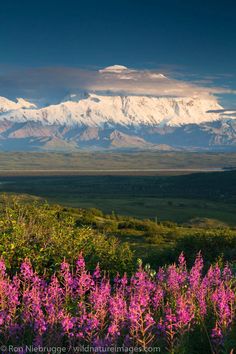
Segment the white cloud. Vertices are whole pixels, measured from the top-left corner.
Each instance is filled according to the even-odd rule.
[[[236,91],[223,87],[213,86],[208,81],[194,82],[173,78],[169,75],[153,70],[143,70],[131,69],[121,65],[116,65],[98,70],[87,70],[76,68],[62,67],[35,68],[20,70],[2,72],[0,76],[0,95],[4,96],[8,92],[14,93],[17,96],[23,96],[29,98],[53,97],[62,95],[67,91],[80,90],[100,92],[109,92],[109,94],[136,95],[165,96],[176,96],[180,97],[193,96],[210,97],[214,98],[214,95],[223,94],[235,94]]]
[[[120,66],[115,66],[113,67],[109,67],[99,71],[99,74],[96,73],[93,80],[88,84],[88,89],[96,91],[109,91],[115,93],[120,93],[130,95],[139,95],[162,96],[176,96],[180,97],[193,96],[206,96],[208,97],[216,94],[225,93],[235,93],[235,91],[229,89],[218,87],[212,87],[175,79],[167,76],[159,72],[144,70],[133,70]]]

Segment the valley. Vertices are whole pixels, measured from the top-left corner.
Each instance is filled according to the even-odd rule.
[[[77,208],[97,208],[108,214],[112,212],[116,214],[161,221],[168,220],[179,223],[187,223],[196,218],[204,218],[215,219],[232,226],[236,225],[235,217],[236,205],[236,172],[232,170],[223,172],[225,168],[235,166],[236,154],[205,154],[194,155],[185,153],[157,154],[150,153],[134,154],[73,154],[69,155],[57,154],[20,154],[0,154],[1,167],[0,188],[1,193],[32,195],[45,199],[54,204],[60,204]],[[139,161],[143,161],[141,170]],[[106,170],[110,166],[109,172]]]
[[[13,175],[18,173],[24,175],[38,173],[39,175],[48,172],[49,175],[54,173],[59,174],[79,174],[83,172],[91,171],[91,173],[96,174],[103,170],[113,172],[114,176],[119,171],[124,174],[129,172],[135,176],[138,170],[141,173],[149,172],[150,175],[166,173],[167,174],[199,172],[204,171],[218,171],[226,169],[228,170],[236,168],[236,153],[232,152],[223,153],[217,152],[165,152],[151,151],[125,152],[81,151],[77,152],[60,153],[58,152],[0,152],[0,175],[6,173]]]

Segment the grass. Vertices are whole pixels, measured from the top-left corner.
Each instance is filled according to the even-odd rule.
[[[235,205],[219,202],[210,202],[206,200],[200,200],[177,198],[172,199],[160,198],[100,198],[78,198],[77,200],[71,199],[69,200],[65,195],[64,198],[49,198],[49,201],[54,202],[58,202],[68,206],[86,208],[90,208],[95,207],[102,210],[106,213],[114,211],[116,214],[132,216],[141,218],[156,219],[162,221],[167,220],[171,220],[175,222],[182,223],[186,222],[196,217],[203,217],[221,220],[231,225],[236,225],[235,218]]]
[[[141,170],[150,169],[189,169],[193,168],[198,169],[212,169],[236,166],[236,153],[229,153],[209,152],[205,153],[179,152],[161,152],[146,151],[142,152],[125,153],[119,152],[92,152],[62,153],[40,153],[14,152],[0,152],[0,172],[6,170],[16,173],[18,169],[24,175],[26,170],[32,171],[39,170],[43,171],[52,170],[64,171],[73,170],[78,171],[91,169],[95,170],[108,169],[137,169]]]

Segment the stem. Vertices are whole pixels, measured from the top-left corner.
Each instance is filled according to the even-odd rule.
[[[210,347],[212,354],[216,354],[212,345],[208,332],[204,322],[205,321],[201,321],[202,323],[203,328],[206,334]]]

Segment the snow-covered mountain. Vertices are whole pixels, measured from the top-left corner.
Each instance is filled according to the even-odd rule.
[[[14,110],[15,111],[19,109],[23,109],[36,108],[35,104],[32,103],[22,98],[18,98],[17,97],[16,102],[8,99],[4,97],[0,97],[0,113],[7,112]]]
[[[27,121],[41,122],[45,124],[74,125],[84,125],[92,127],[102,127],[106,124],[112,125],[135,126],[146,125],[150,126],[161,125],[177,126],[187,124],[197,124],[214,121],[220,118],[218,111],[224,109],[214,98],[206,99],[196,97],[182,98],[157,97],[139,96],[114,96],[80,93],[82,94],[71,94],[63,102],[38,109],[32,104],[26,101],[20,100],[16,103],[8,100],[5,105],[4,98],[0,98],[0,109],[2,113],[0,116],[0,121],[6,120],[17,122],[29,122]]]
[[[159,149],[194,148],[206,148],[214,146],[236,146],[235,112],[226,112],[214,96],[168,97],[160,97],[137,95],[128,95],[110,94],[106,92],[85,92],[81,90],[67,94],[58,104],[52,104],[45,107],[39,108],[34,104],[19,97],[16,102],[0,96],[0,149],[23,150],[59,149],[63,150],[85,148],[155,148]],[[118,75],[127,79],[134,71],[122,66],[116,65],[100,70],[103,76]],[[169,80],[166,76],[160,73],[155,73],[159,80]]]

